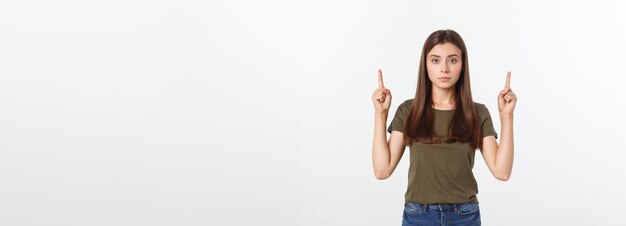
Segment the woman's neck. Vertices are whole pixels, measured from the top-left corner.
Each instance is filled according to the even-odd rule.
[[[454,86],[448,89],[443,89],[433,85],[432,90],[432,95],[433,107],[439,109],[453,109],[455,105],[456,99],[456,95],[454,90]]]

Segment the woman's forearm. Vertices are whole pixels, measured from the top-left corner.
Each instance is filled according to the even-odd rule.
[[[386,132],[386,124],[388,112],[375,112],[375,122],[373,142],[372,151],[372,156],[374,172],[377,179],[384,179],[388,177],[389,172],[390,152]]]
[[[500,114],[501,128],[501,137],[496,156],[496,165],[501,177],[507,180],[511,175],[514,157],[514,149],[513,118],[513,114]]]

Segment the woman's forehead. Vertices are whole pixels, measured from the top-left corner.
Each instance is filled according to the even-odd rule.
[[[433,55],[440,57],[448,57],[452,55],[455,55],[460,56],[461,52],[461,50],[453,44],[448,42],[447,43],[439,44],[436,45],[429,51],[428,56],[429,58],[432,54]]]

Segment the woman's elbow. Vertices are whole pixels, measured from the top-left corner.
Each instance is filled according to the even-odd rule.
[[[380,180],[384,180],[388,178],[389,178],[390,175],[388,173],[380,172],[376,172],[375,175],[376,179]]]
[[[505,174],[507,175],[500,175],[496,176],[496,180],[497,179],[501,181],[508,181],[510,177],[510,174]]]

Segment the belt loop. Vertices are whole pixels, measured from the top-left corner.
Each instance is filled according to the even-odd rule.
[[[454,209],[455,210],[453,211],[458,212],[457,206],[456,202],[454,205],[453,203]]]
[[[428,204],[423,204],[422,207],[423,212],[427,212],[428,208]]]

